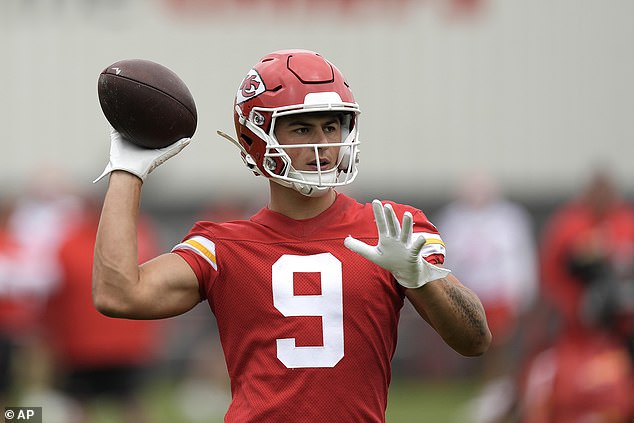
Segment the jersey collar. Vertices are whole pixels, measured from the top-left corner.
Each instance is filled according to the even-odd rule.
[[[275,212],[265,207],[252,217],[251,221],[265,226],[277,232],[289,235],[295,238],[304,238],[326,233],[335,225],[342,220],[344,213],[354,202],[354,200],[341,193],[337,193],[337,197],[332,205],[322,213],[312,218],[301,220],[296,220],[277,212]]]

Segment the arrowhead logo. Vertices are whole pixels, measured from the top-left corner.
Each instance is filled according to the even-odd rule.
[[[117,67],[112,67],[114,68],[110,68],[114,70],[116,75],[119,75],[121,73],[121,69]]]
[[[260,75],[253,68],[244,79],[241,84],[236,95],[236,103],[239,104],[246,101],[251,99],[261,94],[266,91],[265,85]]]

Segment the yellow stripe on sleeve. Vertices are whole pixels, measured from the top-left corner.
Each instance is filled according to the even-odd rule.
[[[212,241],[200,235],[196,235],[180,243],[173,248],[172,251],[180,249],[189,250],[194,252],[204,259],[217,271],[217,261],[215,245]]]
[[[216,262],[216,258],[215,254],[204,246],[204,245],[197,241],[193,239],[189,239],[183,242],[186,244],[188,244],[195,248],[195,249],[201,253],[213,263],[213,264],[215,268],[217,264]]]
[[[439,254],[445,256],[446,252],[445,244],[444,243],[438,234],[425,232],[417,232],[412,235],[417,238],[422,236],[427,240],[421,251],[421,256],[425,257],[436,254]]]
[[[436,238],[427,238],[426,241],[425,245],[435,244],[439,244],[440,245],[445,246],[444,242],[440,239]]]

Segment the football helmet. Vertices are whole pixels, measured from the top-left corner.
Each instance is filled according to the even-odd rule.
[[[315,52],[304,50],[284,50],[267,54],[250,70],[238,88],[234,104],[234,121],[238,140],[232,140],[241,150],[243,161],[257,175],[262,175],[284,186],[290,187],[307,196],[321,196],[331,187],[346,185],[356,178],[359,151],[358,128],[358,117],[360,110],[342,73],[331,63]],[[328,147],[340,147],[337,162],[331,169],[320,169],[318,149],[325,144],[305,144],[289,146],[281,145],[275,135],[276,118],[286,115],[315,112],[341,112],[341,126],[342,138],[339,143],[329,143]],[[286,149],[299,147],[313,149],[318,167],[316,171],[303,171],[294,169]],[[227,134],[218,133],[230,139]]]

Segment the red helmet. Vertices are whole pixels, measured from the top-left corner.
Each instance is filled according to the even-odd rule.
[[[315,52],[304,50],[283,50],[266,55],[252,68],[242,82],[237,92],[234,105],[234,118],[238,141],[245,164],[257,174],[263,175],[285,186],[291,187],[308,196],[316,196],[326,192],[328,188],[350,183],[356,177],[359,147],[357,123],[360,110],[344,77],[334,65]],[[281,116],[292,114],[329,111],[342,113],[342,142],[329,145],[340,147],[337,165],[331,170],[301,171],[294,169],[283,145],[279,144],[274,133],[276,119]],[[301,146],[313,148],[317,156],[317,144],[307,144]]]

